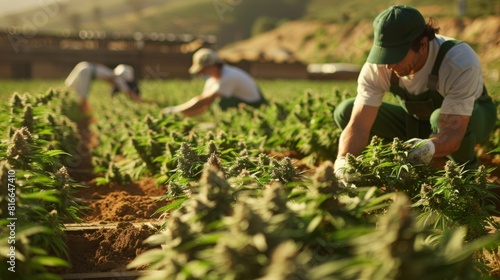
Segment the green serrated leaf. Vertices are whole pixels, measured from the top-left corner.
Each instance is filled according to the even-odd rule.
[[[51,150],[44,152],[44,154],[50,156],[50,157],[54,157],[59,155],[63,155],[72,156],[72,155],[68,153],[61,150]]]
[[[174,209],[176,209],[180,208],[185,201],[189,199],[187,198],[180,198],[171,202],[167,205],[160,208],[156,210],[154,214],[162,213],[170,211]]]
[[[49,202],[59,203],[60,201],[59,196],[58,196],[60,192],[56,190],[44,190],[46,191],[42,191],[35,193],[24,194],[20,195],[22,198],[27,199],[40,199]]]

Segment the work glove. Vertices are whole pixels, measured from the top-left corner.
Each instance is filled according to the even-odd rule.
[[[352,186],[355,187],[354,183],[360,180],[361,175],[349,172],[348,171],[348,166],[347,162],[346,157],[339,157],[335,160],[334,167],[334,171],[335,175],[338,180],[339,184],[344,187],[348,186]]]
[[[429,164],[432,159],[434,155],[435,151],[435,147],[432,141],[428,139],[413,138],[405,142],[411,145],[408,155],[407,159],[410,164]]]

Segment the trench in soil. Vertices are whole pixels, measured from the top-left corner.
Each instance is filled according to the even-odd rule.
[[[66,279],[135,279],[138,275],[137,271],[129,271],[125,267],[140,254],[152,248],[141,242],[156,233],[160,225],[159,214],[153,214],[158,209],[169,202],[158,199],[165,194],[167,189],[165,186],[157,186],[153,179],[146,179],[139,182],[122,185],[112,183],[107,185],[97,185],[94,181],[93,167],[91,163],[91,149],[96,142],[89,130],[90,118],[82,118],[77,125],[81,140],[74,164],[69,164],[68,171],[72,177],[84,186],[73,195],[81,200],[81,204],[87,208],[83,213],[82,222],[78,224],[65,224],[66,241],[71,268],[58,268],[53,271]]]

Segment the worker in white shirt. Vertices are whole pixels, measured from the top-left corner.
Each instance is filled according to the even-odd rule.
[[[114,96],[117,92],[122,92],[135,101],[140,101],[140,90],[134,75],[134,71],[133,67],[129,65],[121,64],[112,69],[109,68],[105,65],[83,61],[77,64],[65,80],[65,85],[75,90],[80,100],[80,104],[82,112],[88,112],[88,97],[92,81],[96,79],[105,80],[111,84],[111,95]]]
[[[219,105],[222,110],[232,107],[236,107],[240,104],[246,104],[254,107],[258,107],[267,103],[259,88],[251,76],[246,72],[236,67],[223,63],[221,59],[213,49],[203,48],[193,54],[193,63],[189,70],[190,74],[205,78],[206,82],[203,90],[201,94],[180,105],[168,107],[162,110],[165,113],[181,113],[186,116],[192,116],[204,112],[217,99],[219,99]]]

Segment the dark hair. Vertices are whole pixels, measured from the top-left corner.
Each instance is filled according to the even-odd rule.
[[[424,30],[413,42],[411,46],[411,49],[416,52],[418,52],[419,51],[421,46],[420,42],[423,37],[427,37],[430,41],[434,39],[438,33],[440,28],[438,27],[437,26],[437,20],[433,18],[429,18],[427,22],[426,26]]]

